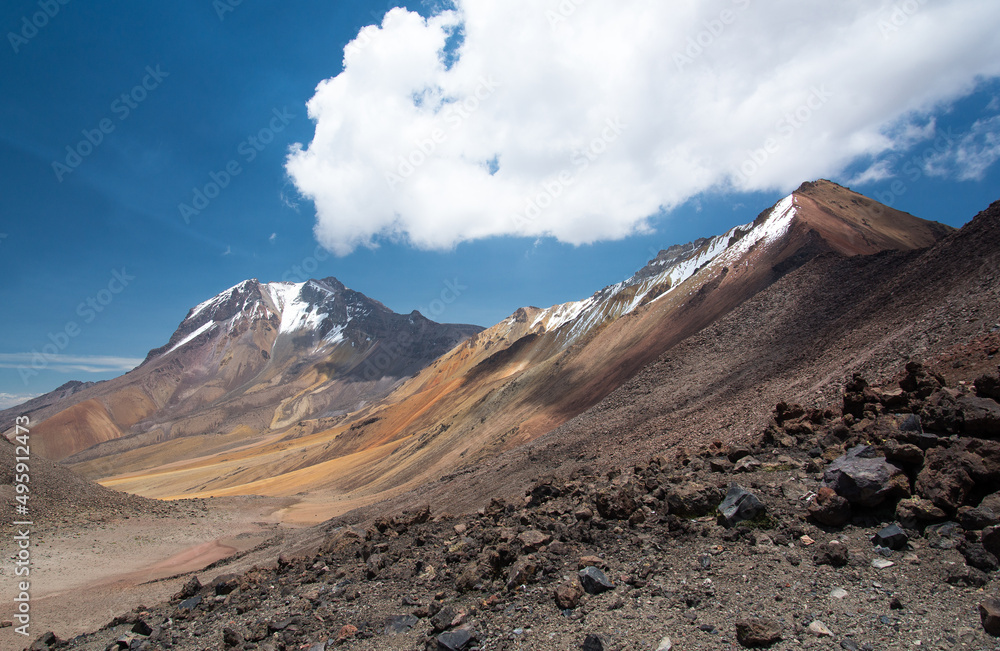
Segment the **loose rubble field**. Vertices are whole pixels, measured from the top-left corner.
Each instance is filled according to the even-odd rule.
[[[98,632],[63,642],[46,637],[34,643],[34,649],[327,649],[650,649],[823,648],[860,649],[1000,649],[1000,602],[994,601],[992,581],[1000,561],[1000,409],[997,376],[984,374],[973,386],[946,387],[943,378],[911,363],[896,387],[874,388],[856,376],[846,387],[843,403],[822,410],[779,404],[772,423],[752,447],[713,445],[650,459],[646,464],[599,476],[587,472],[539,481],[518,504],[495,500],[476,515],[455,518],[420,509],[377,520],[366,527],[331,526],[320,551],[305,558],[282,558],[238,576],[222,568],[197,574],[170,602],[122,615]]]

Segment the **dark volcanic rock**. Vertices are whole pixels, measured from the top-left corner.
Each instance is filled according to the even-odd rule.
[[[975,380],[974,384],[976,391],[976,395],[981,398],[987,398],[995,401],[1000,402],[1000,377],[995,374],[984,374]]]
[[[972,543],[961,546],[960,550],[969,566],[976,568],[985,572],[992,572],[997,570],[1000,565],[996,556],[985,549],[984,545],[977,543]]]
[[[908,480],[901,469],[887,462],[885,458],[877,455],[876,450],[869,446],[857,446],[833,462],[824,472],[824,483],[850,502],[865,507],[876,507],[888,499],[909,496]]]
[[[905,549],[909,541],[908,537],[897,524],[893,524],[884,528],[875,534],[871,540],[874,545],[888,548],[894,550],[900,550]]]
[[[945,579],[947,584],[976,588],[980,588],[986,585],[989,581],[989,577],[982,571],[976,568],[965,565],[966,566],[954,566],[948,569]]]
[[[239,586],[239,576],[230,573],[221,575],[215,578],[210,585],[214,590],[216,595],[227,595],[236,590]]]
[[[718,508],[720,514],[719,519],[720,524],[728,527],[732,527],[741,522],[754,519],[766,512],[766,508],[756,496],[736,484],[731,484],[724,500]]]
[[[818,546],[813,558],[816,565],[829,565],[835,567],[843,567],[847,565],[849,560],[849,553],[848,549],[845,545],[832,543],[828,544],[825,543]]]
[[[979,604],[978,609],[983,627],[986,632],[996,637],[1000,637],[1000,600],[994,597],[989,597]]]
[[[590,633],[585,639],[581,647],[582,651],[604,651],[605,647],[601,637]]]
[[[952,514],[962,505],[975,484],[972,474],[975,461],[970,454],[955,448],[950,448],[933,448],[927,451],[923,470],[918,475],[915,486],[918,494],[930,500],[936,505]]]
[[[419,623],[418,617],[411,615],[396,615],[388,618],[382,632],[387,635],[393,635],[406,633]]]
[[[992,508],[983,506],[977,507],[971,507],[965,506],[958,509],[958,520],[964,529],[971,531],[976,531],[1000,524],[1000,516]]]
[[[964,433],[968,435],[990,438],[1000,437],[1000,404],[991,399],[971,396],[962,396],[957,400],[957,404],[963,415]]]
[[[599,594],[608,591],[613,590],[615,586],[600,569],[590,566],[579,571],[578,576],[581,585],[588,594]]]
[[[470,631],[464,629],[460,629],[440,634],[436,639],[438,647],[441,651],[462,651],[469,647],[474,638]]]

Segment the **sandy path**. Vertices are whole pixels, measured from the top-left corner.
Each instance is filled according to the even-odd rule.
[[[96,629],[139,604],[151,605],[170,598],[187,578],[163,579],[199,570],[214,562],[251,549],[280,535],[283,529],[277,522],[277,512],[289,506],[291,500],[261,499],[224,499],[201,505],[194,503],[180,505],[173,515],[124,518],[109,522],[41,527],[32,535],[31,612],[31,634],[28,638],[15,634],[12,628],[0,628],[0,650],[23,649],[42,633],[52,630],[63,640]],[[13,566],[7,563],[0,570],[0,620],[11,620],[15,609],[14,599],[17,579],[13,574]],[[229,570],[221,567],[212,573],[198,574],[204,581]]]

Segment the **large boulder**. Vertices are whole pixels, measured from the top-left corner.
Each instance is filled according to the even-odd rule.
[[[874,448],[862,445],[853,448],[833,462],[824,472],[824,484],[851,503],[864,507],[875,507],[888,500],[910,496],[908,480],[902,469],[890,463],[883,457],[879,456]]]
[[[974,488],[973,469],[976,464],[975,456],[957,447],[933,448],[926,452],[924,469],[918,475],[915,486],[917,493],[949,513],[955,513],[959,507],[963,505],[970,492]]]
[[[909,393],[914,394],[920,398],[926,398],[936,391],[947,385],[943,377],[935,373],[929,372],[919,362],[908,362],[905,368],[906,374],[899,383],[900,388]]]
[[[946,434],[956,434],[962,431],[964,426],[964,417],[954,392],[947,390],[939,390],[929,396],[920,412],[921,422],[925,430]]]
[[[971,396],[963,396],[957,399],[957,404],[963,415],[964,433],[973,436],[989,438],[1000,438],[1000,404],[991,399]]]
[[[1000,377],[996,374],[984,374],[975,380],[974,384],[977,396],[981,398],[988,398],[1000,403]]]

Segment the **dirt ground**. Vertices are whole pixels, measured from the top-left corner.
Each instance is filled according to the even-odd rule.
[[[294,500],[266,498],[229,498],[218,500],[195,500],[175,503],[174,512],[128,515],[105,521],[94,521],[70,528],[59,523],[42,524],[32,531],[31,606],[31,634],[27,639],[15,633],[13,627],[0,628],[0,649],[22,649],[45,631],[53,631],[62,639],[99,628],[138,603],[155,604],[175,594],[186,577],[179,577],[220,560],[280,541],[293,525],[279,524],[281,510],[291,507]],[[0,565],[0,621],[11,621],[15,608],[14,599],[17,579],[12,563]]]

